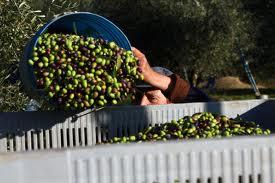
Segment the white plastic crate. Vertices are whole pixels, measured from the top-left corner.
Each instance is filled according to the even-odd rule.
[[[244,118],[250,120],[254,120],[264,127],[275,131],[274,119],[275,105],[275,100],[247,100],[243,101],[218,102],[204,103],[197,103],[175,104],[143,107],[141,106],[121,106],[109,107],[95,113],[88,110],[78,114],[74,114],[61,112],[30,112],[8,113],[0,113],[0,152],[14,152],[61,148],[72,147],[92,146],[105,140],[117,136],[121,136],[133,134],[141,130],[149,125],[153,125],[156,123],[162,123],[198,112],[206,111],[215,112],[226,115],[230,117],[236,117],[238,113]]]
[[[115,145],[103,145],[91,147],[56,150],[10,153],[0,153],[0,182],[7,183],[174,183],[178,182],[183,183],[275,183],[275,135],[258,137],[239,137],[219,139],[192,140],[177,142],[178,141],[133,144]]]

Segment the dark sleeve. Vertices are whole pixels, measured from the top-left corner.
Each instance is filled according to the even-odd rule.
[[[197,88],[190,86],[188,82],[177,75],[175,74],[174,74],[170,76],[170,77],[172,81],[168,89],[165,93],[167,98],[173,103],[177,103],[196,102],[206,102],[210,101],[209,97],[203,92]]]
[[[168,89],[165,94],[166,94],[166,97],[173,103],[179,103],[184,102],[184,100],[188,94],[190,87],[189,83],[185,80],[180,78],[178,75],[174,74],[173,73],[170,77],[171,79],[171,83]]]

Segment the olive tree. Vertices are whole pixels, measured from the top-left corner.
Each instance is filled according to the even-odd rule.
[[[182,74],[185,67],[190,78],[195,78],[194,83],[197,78],[205,78],[211,76],[218,76],[226,74],[233,74],[243,69],[239,59],[239,47],[247,52],[251,52],[254,48],[254,34],[250,14],[244,10],[240,1],[206,0],[139,0],[131,1],[123,0],[119,1],[105,0],[106,1],[95,0],[93,6],[86,8],[108,17],[120,26],[129,38],[133,46],[140,48],[147,56],[152,65],[159,65],[167,67],[178,73]]]

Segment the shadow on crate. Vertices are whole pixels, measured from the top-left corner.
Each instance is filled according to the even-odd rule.
[[[26,131],[32,130],[39,131],[39,129],[49,129],[53,126],[59,123],[64,123],[69,117],[74,115],[68,113],[62,112],[15,112],[17,113],[11,112],[4,112],[0,113],[0,138],[3,138],[7,132],[12,132],[17,134],[15,135],[23,135],[23,132],[28,132]]]
[[[232,104],[228,103],[225,106],[223,103],[219,102],[209,103],[205,103],[205,107],[206,111],[221,114],[234,118],[238,115],[242,118],[248,121],[252,121],[255,122],[265,129],[269,129],[273,132],[275,132],[275,100],[268,100],[257,105],[253,104],[254,105],[255,106],[250,106],[252,103],[249,104],[250,101],[233,101]]]
[[[240,115],[240,117],[249,121],[253,121],[260,125],[261,127],[270,129],[273,132],[275,132],[275,100],[269,100],[259,105]]]
[[[30,112],[8,113],[0,113],[0,151],[15,151],[30,150],[45,149],[69,147],[94,145],[116,136],[129,136],[138,132],[149,126],[152,126],[167,122],[173,119],[179,118],[187,115],[191,115],[196,112],[203,111],[215,112],[221,114],[230,115],[230,117],[236,117],[239,113],[243,119],[254,121],[264,128],[268,128],[275,133],[274,115],[275,111],[275,100],[269,100],[261,103],[250,105],[249,101],[245,102],[219,103],[221,102],[203,103],[175,104],[168,105],[141,107],[143,106],[113,106],[96,112],[92,112],[88,110],[79,113],[75,112]]]
[[[100,143],[110,138],[115,135],[128,135],[134,133],[133,129],[135,130],[145,128],[145,124],[139,127],[135,128],[129,126],[132,125],[143,124],[136,121],[147,121],[146,112],[144,112],[142,107],[138,106],[136,107],[140,110],[131,110],[133,105],[129,111],[128,107],[125,111],[122,107],[108,108],[94,112],[88,110],[81,112],[60,112],[55,111],[49,112],[21,112],[13,113],[9,112],[5,113],[4,112],[0,113],[0,152],[28,151],[33,150],[45,149],[60,148],[95,145],[95,144]],[[142,117],[137,119],[136,116]]]
[[[0,152],[19,151],[41,149],[47,149],[59,146],[64,146],[66,136],[65,134],[68,128],[68,123],[75,122],[74,117],[76,114],[76,112],[64,112],[56,111],[50,112],[43,112],[0,112]]]

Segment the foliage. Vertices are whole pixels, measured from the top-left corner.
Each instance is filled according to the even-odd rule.
[[[275,0],[244,0],[245,9],[253,14],[253,19],[254,25],[257,29],[256,40],[256,49],[253,54],[254,61],[251,65],[252,70],[254,70],[258,77],[257,78],[263,81],[267,81],[275,78],[275,53],[274,49],[275,43],[275,36],[274,32],[275,28],[274,20],[275,14]],[[272,86],[275,86],[274,81]]]
[[[27,96],[22,92],[20,82],[16,81],[19,76],[18,71],[18,62],[22,56],[22,52],[23,48],[26,43],[30,38],[35,31],[41,26],[43,16],[40,11],[36,11],[30,6],[30,2],[25,1],[21,0],[15,1],[1,1],[0,8],[1,15],[0,18],[1,29],[0,30],[0,41],[1,39],[0,48],[0,79],[1,87],[0,89],[1,93],[0,98],[1,104],[0,111],[14,111],[18,110],[23,107],[24,104],[27,100]]]
[[[19,79],[18,64],[22,56],[23,49],[26,44],[40,27],[55,14],[63,12],[64,10],[68,11],[73,10],[77,7],[77,3],[71,3],[68,1],[60,1],[48,0],[44,1],[26,0],[2,0],[0,3],[0,22],[1,26],[0,33],[0,111],[18,111],[22,110],[29,99],[26,93],[24,92],[23,87]]]
[[[185,66],[189,74],[196,73],[202,77],[215,76],[238,73],[242,66],[239,62],[239,48],[244,49],[247,53],[253,51],[254,47],[254,41],[253,27],[250,20],[250,14],[243,11],[241,1],[203,0],[161,0],[163,1],[155,0],[131,1],[131,5],[127,0],[121,1],[114,7],[114,2],[110,0],[102,1],[96,1],[97,12],[106,16],[119,24],[127,34],[134,46],[141,48],[146,54],[153,65],[158,65],[167,66],[177,73],[182,73]]]

